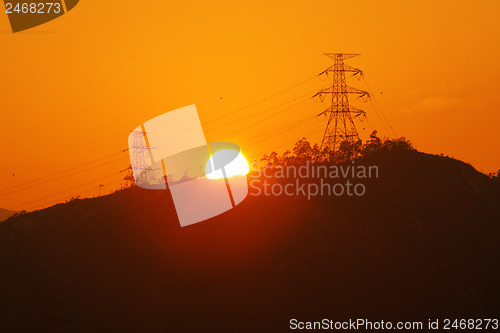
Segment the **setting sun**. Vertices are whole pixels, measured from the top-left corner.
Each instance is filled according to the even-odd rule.
[[[248,163],[243,155],[233,150],[223,150],[216,152],[207,162],[206,169],[207,179],[216,179],[230,177],[238,175],[246,175],[249,171],[249,167]],[[227,161],[227,164],[223,163]],[[221,165],[225,165],[222,168]]]

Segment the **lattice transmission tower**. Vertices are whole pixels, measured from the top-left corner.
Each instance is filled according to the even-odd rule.
[[[144,185],[148,184],[148,171],[147,173],[148,166],[145,158],[148,148],[144,140],[144,133],[141,131],[134,131],[133,136],[134,139],[133,144],[130,148],[132,149],[132,166],[131,164],[132,169],[136,171],[138,176],[135,180],[138,185]]]
[[[326,96],[331,96],[331,103],[329,107],[317,116],[326,115],[328,118],[326,127],[321,144],[321,149],[328,148],[334,153],[338,150],[341,144],[345,142],[352,145],[360,141],[360,138],[354,122],[354,118],[359,118],[363,119],[366,115],[364,111],[350,105],[348,95],[353,94],[357,95],[366,101],[370,96],[369,92],[357,89],[346,84],[346,72],[350,72],[359,79],[362,77],[363,73],[360,69],[352,67],[344,63],[344,60],[360,55],[358,54],[334,53],[325,53],[325,55],[333,59],[334,64],[321,73],[328,75],[332,73],[333,80],[331,87],[323,89],[314,95],[314,97],[319,97],[321,101],[324,101]]]

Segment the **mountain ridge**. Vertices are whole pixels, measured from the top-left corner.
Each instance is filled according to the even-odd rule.
[[[233,210],[209,220],[186,228],[179,228],[169,191],[153,191],[131,188],[104,197],[76,200],[10,219],[0,225],[0,265],[6,271],[0,278],[2,331],[31,332],[43,327],[54,332],[131,332],[135,331],[154,332],[169,330],[177,332],[215,331],[220,332],[288,332],[290,319],[308,320],[362,318],[392,320],[426,320],[430,317],[477,318],[499,314],[500,295],[496,282],[500,276],[495,259],[499,256],[500,186],[465,163],[449,158],[412,151],[380,151],[364,157],[358,162],[380,166],[380,178],[366,180],[367,194],[362,197],[316,197],[309,200],[299,197],[249,197]]]
[[[0,222],[2,222],[6,220],[10,217],[17,213],[17,211],[10,210],[8,209],[0,208]]]

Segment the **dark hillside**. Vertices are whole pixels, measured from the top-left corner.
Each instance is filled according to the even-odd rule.
[[[380,166],[380,178],[367,181],[367,194],[362,197],[318,197],[309,201],[302,197],[248,197],[239,207],[209,221],[185,228],[179,227],[169,192],[131,188],[104,197],[73,201],[11,219],[0,224],[0,332],[288,332],[290,318],[308,321],[324,319],[422,320],[441,318],[496,318],[500,312],[500,272],[498,261],[500,254],[500,185],[461,161],[410,151],[382,151],[364,158],[364,162]]]
[[[1,222],[5,220],[16,213],[16,211],[14,211],[6,209],[0,208],[0,222]]]

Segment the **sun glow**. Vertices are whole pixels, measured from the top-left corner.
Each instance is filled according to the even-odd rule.
[[[206,167],[206,174],[208,179],[218,179],[222,178],[248,174],[249,170],[249,165],[245,158],[242,154],[232,150],[221,150],[212,155],[207,162]],[[230,162],[226,164],[222,162],[230,160],[228,161]],[[228,158],[228,156],[236,156],[233,158]],[[224,167],[220,167],[221,163],[223,163]]]

